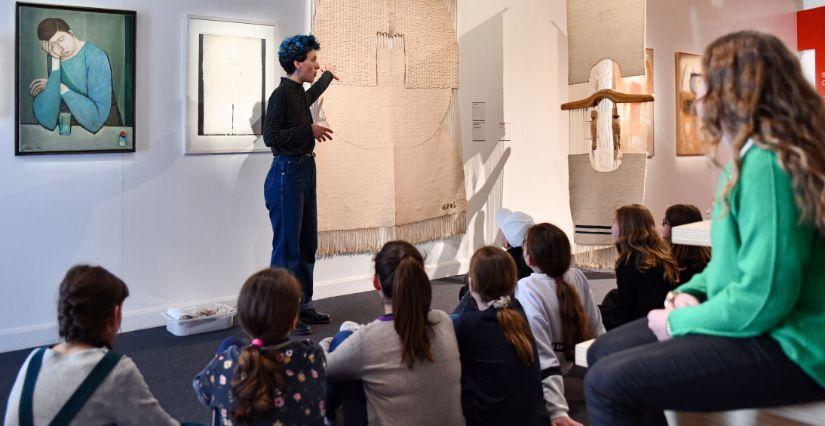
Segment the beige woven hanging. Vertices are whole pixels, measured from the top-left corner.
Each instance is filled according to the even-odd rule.
[[[601,60],[608,58],[619,64],[625,77],[644,74],[645,12],[645,0],[567,0],[567,15],[569,70],[568,78],[569,84],[574,84],[587,82],[590,71]]]
[[[315,0],[314,32],[320,43],[319,63],[336,63],[342,81],[333,83],[320,101],[320,120],[333,130],[333,140],[317,145],[319,248],[320,256],[377,251],[387,240],[402,239],[416,243],[446,238],[465,232],[467,207],[462,160],[459,149],[459,122],[456,104],[458,83],[458,54],[454,23],[455,0]]]
[[[563,110],[569,110],[570,130],[569,182],[572,217],[575,229],[574,237],[576,261],[579,266],[600,269],[612,269],[616,254],[610,233],[616,209],[624,205],[643,202],[644,194],[646,157],[653,154],[652,143],[645,148],[643,143],[622,133],[640,126],[639,118],[633,117],[634,125],[627,126],[628,117],[621,117],[620,112],[627,114],[627,108],[617,108],[617,104],[653,102],[653,94],[634,94],[617,92],[625,87],[616,83],[619,71],[623,76],[647,75],[644,41],[645,25],[645,0],[567,0],[570,99],[580,99],[561,106]]]
[[[591,79],[594,83],[589,90],[586,85],[571,86],[572,96],[582,96],[589,93],[584,99],[562,105],[562,110],[570,110],[570,154],[568,158],[571,213],[574,225],[574,236],[576,263],[582,267],[597,269],[612,269],[616,254],[610,231],[616,209],[627,204],[642,204],[644,197],[647,153],[626,152],[633,148],[622,145],[621,125],[617,105],[622,103],[653,102],[653,95],[637,95],[621,93],[610,89],[614,84],[614,64],[608,60],[599,64],[592,70]]]

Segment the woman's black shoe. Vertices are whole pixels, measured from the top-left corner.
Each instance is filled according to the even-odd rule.
[[[300,316],[300,321],[308,324],[328,324],[330,321],[330,316],[325,313],[321,313],[317,312],[314,308],[311,308],[301,311]]]

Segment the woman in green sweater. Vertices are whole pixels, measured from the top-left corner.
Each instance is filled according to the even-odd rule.
[[[662,410],[717,411],[825,400],[825,160],[825,103],[803,77],[797,58],[775,36],[754,32],[737,32],[717,39],[706,49],[703,59],[704,74],[691,77],[691,88],[696,96],[695,105],[712,148],[722,143],[730,147],[732,159],[720,178],[712,219],[712,258],[706,269],[668,295],[664,308],[649,312],[648,318],[629,323],[599,338],[589,349],[585,395],[593,424],[666,424]]]

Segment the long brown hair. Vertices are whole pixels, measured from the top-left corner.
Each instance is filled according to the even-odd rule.
[[[710,260],[711,253],[709,247],[684,245],[680,244],[671,244],[671,254],[681,269],[690,267],[693,268],[705,267]],[[698,207],[693,205],[679,204],[675,204],[667,208],[665,215],[665,222],[672,227],[702,221],[702,215]]]
[[[300,286],[296,278],[284,269],[269,268],[258,272],[248,278],[241,289],[237,304],[239,323],[250,337],[262,340],[265,346],[259,347],[250,344],[241,350],[237,367],[232,378],[232,391],[235,401],[232,408],[232,418],[243,423],[253,423],[275,409],[274,401],[278,390],[284,391],[286,387],[286,380],[280,364],[275,358],[277,354],[269,350],[266,346],[280,342],[287,338],[297,316],[301,295]]]
[[[570,269],[572,262],[572,252],[569,240],[565,233],[557,227],[548,223],[542,223],[533,226],[528,230],[524,247],[526,254],[530,256],[532,263],[544,273],[556,281],[556,295],[558,299],[562,327],[563,353],[568,360],[572,360],[575,355],[575,345],[581,342],[593,338],[588,319],[584,312],[581,299],[578,293],[569,283],[564,280],[564,274]]]
[[[375,258],[375,267],[384,297],[392,300],[394,327],[400,339],[402,348],[402,362],[411,370],[416,361],[434,361],[431,349],[431,340],[433,336],[433,325],[428,318],[432,297],[432,287],[423,265],[423,258],[416,248],[406,241],[392,241],[385,244]]]
[[[106,347],[111,348],[111,343],[108,328],[115,307],[121,305],[129,294],[129,290],[122,280],[101,266],[76,265],[67,272],[59,288],[58,316],[59,334],[67,342],[80,342],[97,347]]]
[[[512,298],[517,278],[515,262],[509,254],[500,248],[491,246],[485,246],[476,251],[472,257],[469,268],[469,276],[472,281],[474,291],[480,295],[482,300],[486,303],[502,298]],[[512,308],[512,303],[509,299],[507,305],[496,309],[496,317],[505,337],[513,346],[520,361],[525,365],[529,366],[534,363],[533,336],[527,322],[521,314]]]
[[[646,207],[636,204],[620,207],[616,212],[616,220],[619,230],[619,236],[616,245],[618,252],[616,267],[623,263],[628,264],[635,255],[635,266],[642,272],[661,265],[664,268],[664,279],[673,285],[678,284],[679,267],[670,252],[670,248],[658,232],[652,215]]]
[[[821,233],[825,231],[825,103],[804,77],[797,57],[775,36],[753,31],[740,31],[720,37],[707,47],[702,60],[707,94],[698,100],[702,107],[702,126],[709,145],[716,149],[725,132],[733,136],[731,142],[733,158],[731,171],[733,175],[723,193],[722,201],[728,203],[731,190],[738,182],[742,161],[740,151],[749,139],[762,148],[775,152],[779,163],[791,177],[801,221],[813,221]]]

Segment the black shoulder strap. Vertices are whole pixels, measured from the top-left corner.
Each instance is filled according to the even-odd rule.
[[[562,372],[560,367],[556,366],[557,367],[551,367],[541,370],[541,379],[542,381],[547,378],[551,376],[557,376],[555,375],[561,376]]]
[[[41,368],[43,355],[45,351],[45,347],[40,347],[31,358],[28,365],[25,377],[19,404],[19,409],[18,418],[20,426],[33,426],[33,395],[36,382],[39,372]]]
[[[109,350],[93,369],[82,383],[56,415],[50,424],[51,426],[65,425],[69,425],[85,404],[89,400],[96,390],[111,372],[123,356]]]

